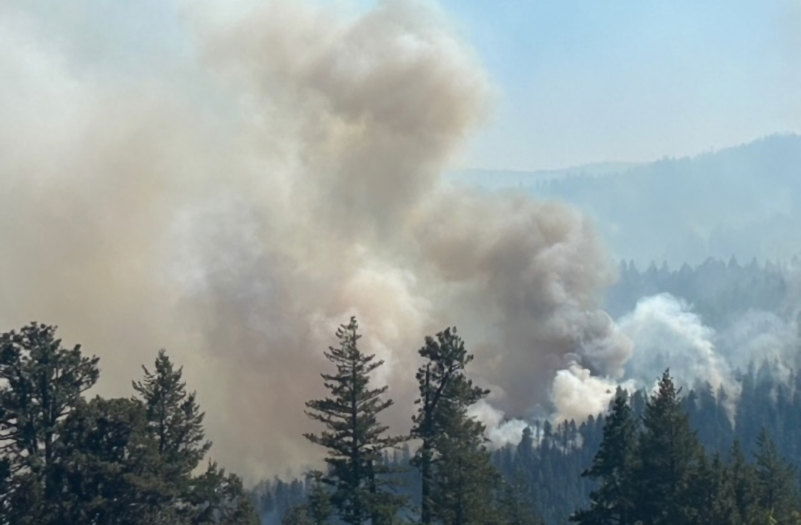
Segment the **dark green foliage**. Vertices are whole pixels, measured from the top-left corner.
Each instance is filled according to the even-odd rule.
[[[446,494],[441,493],[446,483],[456,483],[458,479],[448,479],[447,476],[461,476],[460,472],[442,473],[438,476],[437,462],[442,460],[441,455],[456,447],[448,442],[446,430],[450,424],[463,436],[470,433],[469,422],[461,420],[466,404],[472,404],[486,394],[483,390],[473,386],[464,373],[465,367],[472,359],[454,330],[448,329],[437,334],[436,339],[428,336],[419,353],[427,362],[417,370],[416,377],[419,385],[418,412],[413,417],[412,436],[421,440],[421,445],[414,459],[414,464],[419,467],[421,474],[421,523],[426,524],[433,522],[435,509],[440,506],[442,512],[447,512],[443,505]]]
[[[734,436],[734,429],[727,410],[728,400],[728,394],[721,388],[716,394],[707,382],[689,393],[685,399],[684,404],[690,420],[691,426],[696,430],[699,441],[709,450],[723,454],[727,451],[731,444]]]
[[[780,458],[777,448],[764,431],[759,436],[754,464],[748,463],[737,441],[732,447],[727,464],[717,452],[710,457],[698,443],[681,406],[692,406],[692,402],[682,403],[669,375],[665,373],[660,382],[658,392],[647,401],[643,417],[643,427],[639,434],[639,446],[629,480],[630,489],[608,497],[613,480],[626,479],[614,475],[614,470],[602,468],[610,456],[617,459],[616,463],[628,463],[623,459],[626,447],[620,444],[620,428],[630,428],[625,434],[635,437],[637,432],[627,424],[615,423],[630,418],[620,395],[616,398],[604,429],[604,439],[588,473],[605,472],[607,476],[600,476],[601,487],[591,493],[592,507],[576,514],[575,521],[588,524],[623,523],[750,524],[795,523],[799,521],[797,483],[794,471]],[[628,513],[612,513],[607,510],[624,505]],[[711,417],[705,424],[712,427],[717,423]],[[628,494],[635,494],[633,501]]]
[[[542,521],[533,505],[527,499],[524,493],[521,491],[522,487],[506,482],[501,482],[500,489],[495,490],[495,496],[497,499],[495,522],[501,525],[542,525]]]
[[[798,496],[794,496],[788,509],[767,509],[761,501],[767,501],[758,487],[756,457],[761,448],[770,449],[759,445],[760,428],[764,427],[774,443],[775,453],[763,454],[763,472],[779,472],[777,476],[764,474],[762,480],[785,479],[788,468],[780,458],[786,458],[797,468],[801,449],[798,433],[801,410],[801,378],[795,374],[781,376],[770,365],[752,368],[742,379],[743,391],[737,399],[729,400],[722,391],[715,392],[706,385],[701,385],[682,399],[675,393],[680,411],[686,412],[702,446],[696,448],[696,456],[688,459],[690,466],[682,499],[675,504],[683,508],[685,521],[696,524],[718,523],[741,525],[761,525],[772,522],[779,523],[783,515],[797,520]],[[524,432],[517,446],[507,446],[492,452],[492,462],[505,479],[508,490],[499,485],[489,496],[499,510],[491,523],[508,523],[515,505],[535,510],[549,524],[563,523],[578,509],[592,509],[591,493],[602,493],[603,477],[596,482],[580,474],[592,468],[596,454],[601,450],[608,418],[616,411],[613,403],[609,415],[589,418],[578,425],[568,420],[553,427],[549,422],[535,421]],[[283,515],[286,509],[305,500],[309,490],[301,483],[274,482],[263,486],[260,491],[266,524],[279,523],[274,517]],[[635,443],[639,443],[647,403],[654,403],[655,397],[638,390],[629,396],[628,407],[636,428]],[[420,476],[405,473],[403,490],[418,506],[421,489]],[[408,456],[397,455],[390,464],[401,467],[408,465]],[[797,469],[789,482],[789,492],[797,494]],[[729,421],[730,410],[736,411],[735,426]],[[633,482],[637,488],[644,482],[636,477]],[[635,453],[635,465],[639,463],[640,453]]]
[[[143,366],[144,378],[131,384],[139,396],[138,402],[143,405],[146,431],[152,442],[153,452],[157,458],[155,475],[159,478],[161,502],[153,515],[149,519],[174,523],[219,524],[254,523],[255,513],[238,477],[232,474],[228,475],[214,463],[210,463],[204,473],[196,477],[192,474],[212,444],[205,439],[202,421],[204,416],[197,403],[195,393],[187,392],[181,368],[176,369],[164,350],[159,350],[152,372]]]
[[[206,472],[197,477],[191,474],[210,446],[204,439],[202,417],[193,395],[186,393],[180,370],[175,370],[164,352],[159,352],[154,373],[145,370],[145,380],[133,384],[143,399],[105,399],[98,397],[88,402],[81,395],[98,379],[97,358],[82,357],[79,346],[66,350],[55,337],[55,327],[31,323],[18,332],[0,333],[0,520],[0,524],[57,524],[186,525],[215,524],[226,525],[255,524],[258,520],[239,479],[210,464]]]
[[[189,475],[197,466],[212,445],[204,439],[203,422],[204,415],[199,409],[194,392],[187,394],[181,368],[175,369],[172,363],[164,350],[160,350],[154,364],[154,368],[152,372],[143,366],[144,378],[131,384],[145,406],[148,430],[155,438],[156,446],[166,478],[179,480]]]
[[[435,338],[428,337],[419,352],[425,361],[416,374],[419,386],[418,411],[413,418],[412,435],[422,442],[413,462],[421,471],[421,523],[468,524],[491,523],[499,519],[497,500],[500,476],[492,464],[485,444],[484,425],[468,415],[468,408],[487,395],[488,391],[477,386],[465,375],[465,367],[472,359],[455,329],[449,328],[437,334]]]
[[[463,342],[454,329],[449,328],[437,334],[435,338],[427,337],[419,353],[426,361],[417,371],[416,376],[419,385],[418,412],[413,417],[412,436],[421,440],[421,445],[414,459],[414,464],[419,467],[421,474],[421,523],[426,524],[433,522],[435,508],[443,512],[455,512],[447,509],[444,501],[448,495],[444,493],[448,484],[458,483],[463,477],[464,471],[445,472],[451,465],[441,464],[448,461],[459,462],[476,458],[481,464],[480,452],[481,443],[476,443],[476,432],[480,437],[484,430],[466,417],[466,408],[486,395],[486,391],[473,385],[465,374],[465,367],[473,358],[465,349]],[[459,438],[468,440],[460,450],[457,446],[457,440],[449,439],[449,432],[454,432]],[[462,454],[454,457],[442,457],[452,452]],[[479,455],[473,458],[466,458],[468,454]],[[462,502],[447,502],[452,505]],[[464,509],[455,511],[460,514]]]
[[[443,421],[443,432],[433,439],[433,448],[435,452],[433,482],[431,491],[432,513],[434,520],[446,524],[470,524],[489,523],[496,511],[491,498],[494,489],[500,482],[500,478],[490,462],[490,456],[484,445],[483,428],[482,424],[467,417],[465,407],[454,411],[450,416]]]
[[[641,298],[659,293],[666,293],[685,299],[708,325],[722,329],[750,310],[759,310],[779,313],[788,300],[793,288],[789,284],[788,274],[782,267],[769,263],[761,264],[754,260],[747,264],[739,264],[736,259],[727,260],[710,258],[693,267],[685,263],[680,267],[669,268],[665,263],[659,264],[651,263],[646,269],[638,269],[633,261],[620,263],[619,280],[607,291],[605,305],[608,312],[615,317],[630,312]]]
[[[159,462],[152,437],[147,432],[145,409],[141,403],[127,399],[110,399],[95,398],[91,402],[82,404],[69,416],[64,426],[64,442],[70,444],[62,469],[63,485],[61,505],[63,509],[60,519],[69,523],[110,523],[131,524],[140,523],[141,516],[154,513],[167,502],[165,495],[169,493],[167,485],[158,475]]]
[[[622,525],[636,523],[635,506],[638,494],[638,488],[635,473],[637,466],[637,425],[628,403],[628,397],[624,390],[618,389],[609,414],[604,425],[603,440],[590,468],[582,474],[599,482],[599,487],[590,493],[591,505],[589,509],[576,513],[570,520],[583,524],[618,524]]]
[[[246,525],[255,525],[259,522],[255,510],[249,497],[244,490],[240,478],[234,474],[226,474],[224,470],[219,468],[216,463],[211,462],[204,473],[196,478],[188,480],[189,491],[182,496],[182,503],[187,503],[186,514],[190,518],[189,522],[195,524]]]
[[[720,456],[716,454],[710,460],[702,453],[698,459],[698,465],[690,480],[690,488],[687,501],[685,505],[688,509],[689,521],[698,525],[711,523],[733,524],[741,522],[741,516],[737,507],[733,481],[728,467],[721,461]]]
[[[323,475],[319,472],[314,472],[310,475],[311,481],[310,488],[307,488],[308,495],[305,503],[292,506],[283,516],[281,521],[282,525],[300,525],[304,524],[313,525],[322,525],[327,523],[332,513],[331,497],[325,483],[323,481]]]
[[[733,500],[739,521],[743,523],[750,523],[750,519],[757,507],[755,486],[756,482],[754,469],[747,461],[740,445],[739,441],[735,441],[732,445],[729,456],[728,474],[731,486]]]
[[[697,465],[700,452],[700,445],[689,423],[689,418],[683,409],[679,395],[667,370],[660,380],[656,394],[648,399],[643,418],[643,430],[640,436],[639,459],[636,474],[636,482],[638,486],[637,517],[646,523],[675,525],[690,522],[692,514],[687,505],[693,472]]]
[[[404,500],[392,491],[393,480],[381,463],[383,451],[394,447],[407,438],[386,436],[387,427],[378,422],[378,414],[393,404],[391,399],[383,399],[388,387],[370,388],[370,374],[384,362],[376,361],[374,355],[365,355],[358,349],[358,322],[353,318],[336,331],[339,347],[330,347],[325,356],[337,368],[334,374],[321,374],[331,397],[307,402],[309,417],[323,424],[325,429],[318,434],[304,434],[310,441],[326,448],[328,452],[326,459],[329,469],[321,479],[332,488],[331,501],[343,521],[352,524],[360,524],[370,520],[375,524],[391,522]]]
[[[32,323],[19,330],[0,334],[0,447],[7,476],[0,506],[1,515],[10,522],[50,522],[59,518],[60,495],[59,472],[70,449],[62,442],[64,421],[80,403],[82,393],[93,385],[98,378],[97,357],[82,357],[79,345],[71,349],[64,348],[55,336],[56,327]]]
[[[762,510],[760,518],[767,523],[770,519],[779,524],[799,523],[799,504],[795,473],[780,456],[776,446],[767,433],[763,430],[758,437],[757,450],[755,458],[754,477],[755,500],[758,507]]]
[[[321,475],[318,474],[314,476],[313,484],[308,499],[307,507],[309,516],[313,525],[321,525],[327,522],[332,512],[330,497],[324,485],[321,480]]]

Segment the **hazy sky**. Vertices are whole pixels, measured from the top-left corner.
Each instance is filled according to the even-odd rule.
[[[470,143],[464,161],[466,167],[538,169],[605,161],[636,161],[691,154],[741,143],[774,132],[801,131],[801,0],[422,0],[439,6],[464,39],[471,44],[494,84],[496,96],[487,122]],[[81,35],[67,45],[82,45],[89,60],[117,61],[128,74],[136,74],[137,66],[150,67],[172,53],[180,52],[181,22],[171,3],[151,1],[118,4],[103,10],[81,8],[94,2],[79,0],[74,3],[18,2],[63,30],[66,25]],[[190,4],[208,6],[210,16],[222,19],[262,1],[256,0],[199,0]],[[349,8],[367,8],[381,0],[316,0]]]
[[[478,53],[499,90],[493,118],[472,144],[467,164],[479,167],[532,169],[554,167],[609,160],[647,160],[667,156],[679,156],[740,143],[766,134],[801,130],[801,0],[526,0],[481,1],[442,0],[442,5]]]

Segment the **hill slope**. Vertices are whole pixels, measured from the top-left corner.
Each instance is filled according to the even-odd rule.
[[[615,256],[644,263],[655,260],[678,264],[685,262],[697,263],[709,257],[727,258],[733,255],[742,260],[787,258],[801,250],[801,135],[774,135],[754,142],[690,158],[670,159],[639,165],[605,164],[548,172],[508,172],[485,170],[472,170],[453,174],[453,180],[494,190],[509,188],[523,189],[543,198],[563,200],[575,205],[594,218]]]

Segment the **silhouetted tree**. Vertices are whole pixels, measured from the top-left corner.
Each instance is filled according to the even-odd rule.
[[[657,392],[648,399],[643,418],[643,431],[640,437],[636,483],[639,489],[636,505],[638,520],[655,525],[663,524],[678,525],[691,522],[692,514],[688,509],[690,482],[698,461],[700,446],[679,398],[679,391],[675,387],[667,370],[659,382]]]
[[[590,493],[591,508],[576,513],[570,520],[583,524],[614,524],[625,525],[635,523],[635,509],[637,489],[635,477],[637,437],[637,427],[628,404],[628,396],[624,390],[618,389],[612,404],[611,410],[605,421],[603,439],[590,467],[582,475],[598,481],[600,486]]]
[[[322,423],[326,429],[318,434],[304,434],[310,441],[326,448],[328,452],[326,459],[329,469],[323,476],[323,481],[332,486],[331,502],[336,508],[342,520],[350,524],[360,524],[370,520],[376,525],[389,522],[404,500],[390,490],[392,483],[380,462],[383,451],[396,446],[407,438],[386,435],[388,427],[378,422],[378,415],[392,404],[392,400],[383,398],[388,387],[370,388],[370,374],[384,362],[361,352],[358,346],[358,323],[353,317],[348,324],[340,326],[336,333],[339,343],[338,347],[330,347],[325,356],[335,367],[335,373],[322,375],[329,397],[307,402],[309,417]]]
[[[61,346],[61,340],[55,337],[56,327],[32,322],[20,330],[0,334],[0,451],[3,457],[3,469],[6,475],[5,490],[0,501],[0,523],[56,523],[62,518],[60,473],[66,455],[70,453],[70,444],[62,442],[64,420],[79,406],[82,393],[93,385],[98,378],[97,357],[84,357],[78,344],[70,350]]]
[[[484,425],[468,415],[468,408],[488,394],[488,390],[475,386],[465,373],[465,367],[472,359],[455,329],[449,328],[437,334],[435,339],[427,336],[424,347],[418,352],[427,361],[417,371],[420,396],[417,401],[419,408],[413,419],[412,435],[422,441],[414,462],[421,470],[422,502],[421,523],[430,523],[435,519],[447,524],[486,523],[494,510],[491,496],[499,480],[499,476],[490,462],[490,455],[485,448]]]

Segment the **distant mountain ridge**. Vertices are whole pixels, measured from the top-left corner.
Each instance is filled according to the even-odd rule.
[[[646,164],[612,163],[549,171],[527,172],[472,170],[455,173],[449,178],[454,182],[478,186],[490,190],[516,189],[526,191],[541,198],[561,200],[573,204],[595,220],[614,256],[643,263],[665,260],[672,264],[697,263],[709,257],[749,259],[786,259],[801,251],[801,136],[794,134],[771,135],[749,143],[691,157],[669,158]]]
[[[465,169],[451,174],[450,181],[472,184],[491,189],[529,185],[533,182],[540,183],[565,178],[587,176],[600,176],[618,174],[640,165],[636,163],[616,162],[604,162],[559,169],[539,170],[533,171],[505,169]]]

